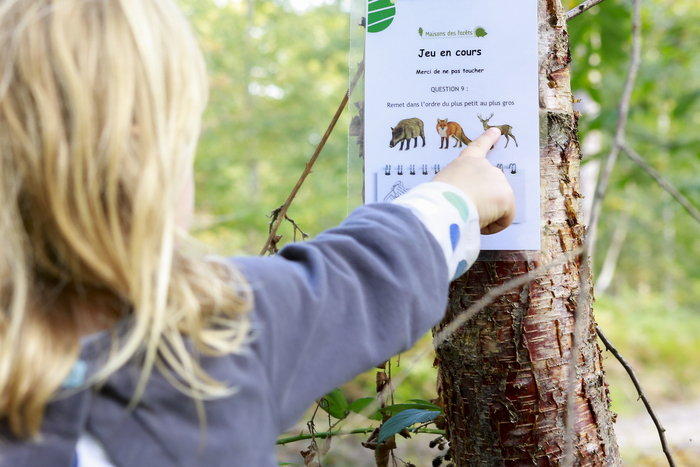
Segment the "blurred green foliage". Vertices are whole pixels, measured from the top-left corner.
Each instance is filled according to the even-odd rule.
[[[288,0],[180,0],[200,37],[210,72],[211,94],[196,162],[197,207],[195,236],[222,254],[258,254],[267,236],[267,214],[285,201],[329,123],[348,86],[349,3],[339,0],[318,1],[315,6],[301,8],[304,2]],[[641,169],[620,153],[603,209],[594,258],[594,271],[598,277],[614,236],[627,218],[628,225],[610,286],[597,298],[596,317],[613,342],[633,364],[654,398],[675,400],[699,396],[700,371],[696,358],[700,351],[700,226]],[[700,3],[695,0],[645,0],[642,11],[643,35],[642,64],[632,98],[627,131],[628,143],[700,208]],[[585,164],[605,158],[613,136],[619,101],[630,60],[632,3],[626,0],[608,0],[569,22],[572,51],[572,88],[576,98],[582,98],[580,128]],[[338,223],[347,215],[347,116],[343,116],[312,172],[288,214],[311,236]],[[413,397],[434,398],[435,373],[429,361],[420,363],[397,393],[397,403]],[[642,410],[634,395],[622,387],[626,378],[610,359],[606,361],[616,411]],[[371,393],[359,389],[372,386],[372,372],[343,388],[350,401]],[[283,226],[284,242],[293,240],[291,227]],[[563,0],[566,9],[574,7],[579,0]]]
[[[628,229],[621,246],[613,280],[594,305],[597,320],[613,343],[633,365],[652,402],[692,400],[700,396],[700,368],[697,364],[700,344],[700,225],[641,169],[620,153],[603,207],[594,256],[594,269],[598,279],[616,232],[627,222]],[[696,0],[646,0],[642,9],[642,60],[631,102],[627,131],[627,143],[696,205],[700,209],[700,82],[700,5]],[[613,137],[618,105],[630,61],[632,2],[620,0],[608,0],[568,23],[572,47],[572,88],[577,97],[583,97],[580,131],[584,151],[584,163],[605,160]],[[606,362],[614,409],[623,414],[644,410],[624,370],[611,357]],[[574,0],[564,2],[569,9],[579,3]]]
[[[627,142],[650,164],[686,195],[696,207],[700,206],[700,79],[700,4],[696,0],[650,0],[642,3],[642,63],[632,97],[627,130]],[[700,226],[643,171],[621,153],[612,176],[610,189],[604,203],[595,254],[595,271],[600,270],[620,218],[630,214],[630,225],[618,261],[616,274],[608,292],[615,294],[631,289],[643,296],[663,296],[667,307],[679,305],[697,310],[700,299]],[[614,134],[618,105],[630,60],[632,3],[624,0],[608,0],[568,23],[572,47],[572,88],[577,97],[584,97],[580,130],[584,151],[584,162],[605,158]],[[579,2],[566,0],[565,6],[571,8]]]
[[[211,93],[195,165],[197,198],[196,236],[222,254],[258,254],[264,243],[269,220],[265,216],[285,201],[325,131],[348,86],[348,65],[349,17],[338,2],[298,11],[287,1],[240,1],[182,0],[183,8],[199,35],[208,63]],[[339,223],[346,215],[347,116],[343,116],[288,215],[312,235]],[[281,232],[285,237],[284,241],[292,240],[292,230],[286,222]]]

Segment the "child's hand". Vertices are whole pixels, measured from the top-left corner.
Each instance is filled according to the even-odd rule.
[[[457,158],[435,176],[432,180],[452,184],[466,193],[476,206],[479,213],[481,233],[486,234],[497,233],[510,225],[515,217],[515,202],[513,192],[502,171],[489,163],[486,159],[486,154],[502,134],[497,128],[491,128],[477,138],[464,149]]]

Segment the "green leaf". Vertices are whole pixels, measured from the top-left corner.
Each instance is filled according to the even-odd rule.
[[[363,415],[372,420],[381,421],[382,417],[380,412],[376,411],[367,415],[361,413],[364,409],[374,402],[375,402],[375,398],[371,397],[366,397],[358,399],[351,404],[348,408],[351,411]]]
[[[441,412],[433,410],[407,409],[393,416],[381,426],[378,436],[378,444],[382,442],[406,428],[417,423],[425,423],[433,420],[439,416]]]
[[[324,396],[320,403],[320,407],[334,417],[341,420],[345,418],[349,412],[348,404],[340,389],[336,388]]]

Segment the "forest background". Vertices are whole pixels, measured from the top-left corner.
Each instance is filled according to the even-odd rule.
[[[348,51],[350,35],[350,0],[180,0],[199,36],[209,67],[211,95],[195,165],[197,198],[194,234],[211,250],[225,255],[258,254],[266,241],[270,212],[284,202],[325,131],[348,86]],[[595,317],[603,330],[636,370],[648,396],[654,406],[700,407],[700,225],[638,166],[621,154],[612,176],[598,228],[593,265],[596,288]],[[626,142],[679,190],[700,208],[700,4],[696,0],[644,0],[642,12],[642,61],[630,108]],[[582,116],[579,122],[584,159],[583,172],[595,175],[595,166],[605,157],[613,139],[618,104],[630,58],[632,5],[628,0],[607,0],[568,23],[572,53],[572,86]],[[348,123],[355,109],[353,105],[342,117],[288,214],[310,237],[341,222],[351,208],[360,204],[360,190],[347,188],[348,148],[354,149],[354,138],[348,143]],[[622,367],[608,357],[606,367],[615,412],[620,413],[620,419],[631,418],[644,410]],[[397,399],[435,398],[435,371],[429,358],[412,368],[406,382],[397,388]],[[362,376],[342,389],[349,401],[372,393],[374,373]],[[655,465],[654,456],[621,442],[625,465]],[[295,239],[291,223],[282,223],[282,244]],[[696,439],[690,442],[700,458],[700,421],[696,421]],[[564,0],[565,9],[574,7],[578,1]],[[419,346],[431,346],[428,337]]]

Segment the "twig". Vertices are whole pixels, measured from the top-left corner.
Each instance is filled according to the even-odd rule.
[[[665,430],[658,419],[633,369],[616,348],[610,342],[597,324],[596,331],[598,336],[604,344],[607,350],[612,353],[625,369],[632,381],[636,389],[657,429],[663,450],[671,467],[675,467],[676,465],[673,459],[665,437]]]
[[[588,0],[570,10],[566,14],[566,20],[567,22],[598,4],[603,2],[605,0]]]
[[[621,100],[618,109],[618,118],[614,141],[606,160],[606,164],[597,185],[594,197],[588,238],[595,238],[595,233],[602,205],[607,189],[612,171],[621,147],[625,144],[625,130],[628,117],[631,94],[635,84],[636,78],[641,62],[641,31],[640,8],[641,0],[634,0],[634,11],[632,29],[633,40],[631,60]]]
[[[313,422],[318,411],[321,406],[322,401],[326,401],[326,404],[330,405],[325,397],[321,397],[317,402],[316,406],[310,420],[310,422],[314,423]]]
[[[660,186],[669,193],[672,197],[678,201],[695,220],[700,223],[700,211],[676,188],[669,182],[658,172],[648,164],[644,160],[641,156],[628,145],[624,142],[621,147],[622,151],[639,166],[648,173],[651,177],[655,179]]]
[[[584,245],[573,250],[566,252],[546,264],[542,265],[527,273],[510,280],[499,286],[493,288],[484,296],[466,310],[458,315],[449,325],[435,335],[432,347],[437,348],[459,328],[488,305],[505,293],[511,290],[524,285],[536,279],[551,268],[567,263],[583,253]],[[427,347],[422,352],[417,352],[408,364],[403,366],[405,371],[395,377],[394,385],[399,386],[419,361],[423,360],[432,349]],[[366,415],[377,409],[379,403],[375,400],[361,411],[361,415]],[[427,433],[444,434],[443,430],[422,429],[419,433]],[[352,417],[344,419],[349,422]],[[356,420],[360,419],[358,414]],[[334,433],[343,433],[339,431]]]
[[[290,222],[293,226],[293,232],[294,242],[296,242],[296,240],[297,230],[301,235],[303,240],[309,237],[309,236],[310,235],[303,231],[295,221],[286,215],[285,216],[286,220]]]
[[[265,244],[260,253],[261,256],[266,254],[269,250],[274,240],[280,225],[285,218],[288,210],[302,185],[310,173],[321,151],[325,145],[347,104],[349,97],[362,74],[364,70],[364,64],[360,63],[353,79],[326,131],[323,137],[317,146],[311,158],[306,164],[305,168],[300,178],[285,202],[279,209],[277,217],[271,225],[270,232]]]
[[[435,423],[435,420],[430,420],[432,421],[425,422],[410,430],[411,433],[418,433],[422,431],[419,431],[430,425]]]
[[[583,245],[571,251],[565,253],[550,262],[535,269],[526,274],[522,275],[510,280],[499,286],[491,289],[480,299],[466,310],[458,315],[452,322],[435,336],[434,341],[434,347],[438,347],[456,331],[460,327],[484,308],[506,292],[521,286],[538,278],[541,274],[554,267],[568,262],[583,252]]]
[[[343,430],[323,432],[315,432],[315,438],[324,439],[329,436],[333,436],[334,437],[342,435],[365,434],[373,432],[376,429],[373,427],[369,427],[365,428],[360,428],[348,430]],[[277,445],[282,445],[305,440],[312,439],[312,434],[303,434],[279,439],[276,442]],[[445,435],[445,430],[423,428],[416,433],[423,434],[430,434]]]
[[[404,364],[404,371],[394,378],[394,385],[399,386],[411,372],[418,362],[423,360],[429,352],[438,347],[455,332],[458,328],[462,326],[470,319],[503,294],[534,280],[550,269],[570,261],[583,252],[583,246],[565,253],[555,259],[527,273],[510,280],[499,286],[494,288],[466,310],[461,313],[446,327],[435,335],[432,345],[415,354],[408,364]],[[356,418],[364,423],[365,418],[360,418],[360,415],[367,415],[378,409],[378,402],[375,400],[362,410]],[[434,433],[430,430],[425,430],[421,433]],[[438,429],[435,434],[444,434]]]
[[[632,215],[630,206],[632,203],[630,199],[631,195],[631,188],[636,186],[633,184],[628,184],[626,188],[627,193],[623,208],[623,214],[618,222],[612,239],[606,253],[601,270],[596,281],[596,293],[603,294],[611,284],[613,279],[618,259],[629,229]]]

